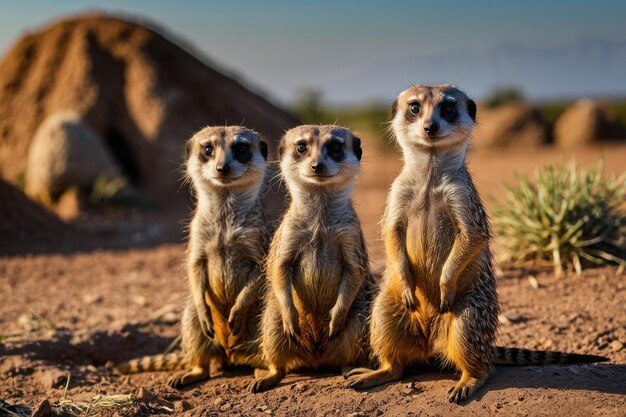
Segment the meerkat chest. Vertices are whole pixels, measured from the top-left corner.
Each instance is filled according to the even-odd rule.
[[[205,242],[205,250],[207,261],[209,284],[215,293],[219,295],[221,299],[227,300],[234,297],[247,282],[249,278],[249,272],[262,263],[264,251],[263,234],[258,228],[248,227],[234,227],[221,230],[217,233],[212,234]]]
[[[305,309],[318,311],[331,309],[334,303],[342,275],[342,258],[339,245],[338,233],[332,228],[321,228],[308,233],[302,244],[302,248],[298,267],[294,278],[294,289],[297,295],[301,299]]]
[[[407,256],[414,269],[419,268],[422,273],[426,272],[435,274],[439,272],[451,249],[456,234],[453,219],[450,212],[447,200],[441,187],[421,189],[409,206],[406,237]]]

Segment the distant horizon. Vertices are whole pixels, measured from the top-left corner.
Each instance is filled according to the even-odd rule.
[[[51,3],[39,1],[5,5],[0,21],[0,52],[3,57],[19,38],[57,20],[89,13],[103,13],[146,24],[202,60],[280,105],[292,104],[299,90],[312,88],[321,91],[326,102],[332,105],[362,105],[379,102],[390,102],[397,93],[414,83],[450,82],[480,100],[497,87],[515,87],[520,89],[530,101],[541,102],[569,101],[584,97],[609,100],[626,97],[626,24],[626,5],[607,0],[588,5],[578,1],[568,2],[560,0],[542,8],[537,1],[526,2],[527,8],[516,5],[491,5],[482,0],[470,6],[451,2],[446,10],[443,6],[418,7],[413,4],[403,7],[395,0],[380,8],[375,2],[321,2],[317,5],[294,5],[281,1],[261,6],[248,1],[210,5],[189,0],[173,5],[164,1],[124,3],[116,0],[103,5],[92,1],[78,2],[67,0]],[[449,23],[442,28],[439,22],[421,16],[441,15],[445,10]]]

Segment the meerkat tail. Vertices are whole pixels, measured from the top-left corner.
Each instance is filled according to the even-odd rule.
[[[501,366],[545,365],[556,364],[564,364],[587,363],[603,362],[609,360],[606,357],[593,355],[568,353],[556,351],[540,350],[535,350],[519,348],[501,347],[495,347],[494,352],[496,360],[496,365]]]
[[[154,371],[170,371],[179,370],[183,368],[185,364],[184,355],[181,351],[175,353],[147,356],[125,362],[115,366],[114,370],[121,374],[130,374]]]

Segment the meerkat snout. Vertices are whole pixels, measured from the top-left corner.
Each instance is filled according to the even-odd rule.
[[[331,126],[301,126],[291,130],[283,137],[279,150],[282,172],[286,179],[297,183],[323,187],[331,185],[338,186],[346,185],[354,179],[359,171],[359,164],[362,154],[360,139],[352,134],[348,129],[330,125]]]
[[[246,128],[235,126],[225,127],[208,127],[195,134],[187,143],[187,173],[193,181],[200,182],[211,187],[239,187],[257,183],[265,175],[267,154],[268,152],[267,145],[260,137],[258,133]]]
[[[423,86],[419,85],[410,88],[399,95],[392,108],[392,124],[397,135],[398,140],[401,146],[409,146],[413,144],[428,148],[447,148],[465,144],[469,138],[476,118],[476,104],[464,93],[451,85]]]

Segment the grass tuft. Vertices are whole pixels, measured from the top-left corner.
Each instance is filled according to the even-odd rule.
[[[556,274],[560,275],[565,267],[572,267],[579,275],[585,265],[619,264],[623,268],[626,264],[626,215],[624,204],[626,193],[626,176],[604,176],[602,162],[588,169],[579,169],[574,160],[566,166],[562,164],[546,166],[535,173],[534,181],[526,176],[518,175],[518,185],[506,187],[507,201],[494,211],[496,232],[501,239],[509,259],[513,261],[540,260],[552,261]]]

